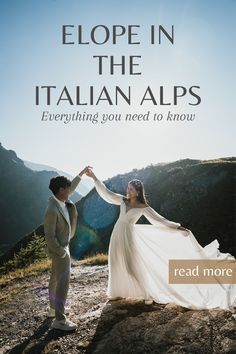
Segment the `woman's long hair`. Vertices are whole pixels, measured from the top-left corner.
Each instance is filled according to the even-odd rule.
[[[138,194],[137,199],[140,203],[147,204],[147,199],[146,199],[144,187],[143,182],[137,179],[134,179],[128,182],[128,184],[130,184],[134,187]],[[127,201],[130,199],[126,197],[125,196],[125,200]]]

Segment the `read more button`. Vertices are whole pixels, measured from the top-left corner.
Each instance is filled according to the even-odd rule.
[[[199,260],[187,259],[169,259],[169,283],[172,284],[220,284],[236,284],[236,260],[226,260],[204,259]]]

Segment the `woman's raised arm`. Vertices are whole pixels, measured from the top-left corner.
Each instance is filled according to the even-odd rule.
[[[113,204],[120,205],[123,199],[123,195],[116,193],[115,193],[108,189],[102,181],[98,179],[96,179],[95,182],[95,187],[98,193],[103,199],[109,203]]]
[[[116,193],[113,192],[106,187],[104,183],[95,176],[94,172],[90,169],[87,170],[86,175],[94,179],[95,187],[98,193],[103,199],[109,203],[113,204],[120,205],[123,199],[123,195]]]

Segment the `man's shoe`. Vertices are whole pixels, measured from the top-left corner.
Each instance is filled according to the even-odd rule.
[[[51,308],[47,308],[47,311],[46,316],[49,318],[54,318],[55,316],[55,309],[54,309],[50,307]],[[65,315],[69,315],[70,310],[69,308],[65,308]]]
[[[55,319],[54,320],[51,325],[51,328],[56,329],[67,331],[71,331],[76,329],[78,325],[73,322],[67,319],[59,321]]]

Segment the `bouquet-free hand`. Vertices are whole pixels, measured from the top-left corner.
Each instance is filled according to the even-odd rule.
[[[80,175],[82,178],[83,174],[86,174],[89,168],[90,170],[92,167],[88,165],[89,166],[87,166],[79,173],[79,177]]]
[[[94,179],[94,182],[97,178],[94,173],[91,169],[92,168],[88,168],[86,172],[86,175]]]

